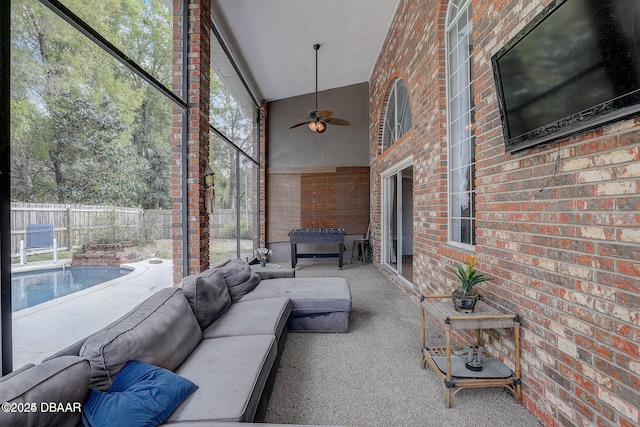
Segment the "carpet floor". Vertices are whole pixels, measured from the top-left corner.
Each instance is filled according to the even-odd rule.
[[[445,407],[443,385],[429,367],[422,369],[420,362],[420,309],[413,301],[371,264],[346,264],[342,270],[337,269],[337,263],[323,260],[298,264],[295,277],[345,277],[350,285],[353,301],[348,334],[318,333],[289,333],[263,422],[270,423],[352,426],[410,426],[539,427],[540,423],[506,391],[500,388],[464,389],[455,395],[451,409]],[[444,343],[444,333],[432,323],[427,325],[429,343]]]

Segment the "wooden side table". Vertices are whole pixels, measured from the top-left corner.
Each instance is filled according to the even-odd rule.
[[[516,402],[521,403],[520,368],[519,316],[515,314],[504,314],[486,304],[482,300],[477,302],[474,312],[466,314],[455,311],[450,295],[436,295],[421,297],[421,326],[422,336],[421,365],[425,369],[427,362],[442,381],[445,389],[445,403],[447,408],[451,407],[454,395],[463,388],[503,387],[515,397]],[[515,349],[514,372],[498,359],[493,357],[482,349],[481,330],[486,329],[498,329],[511,327],[514,331],[514,345]],[[435,321],[444,323],[445,335],[445,347],[426,347],[425,324],[425,313],[429,314]],[[452,330],[476,330],[476,335],[475,345],[466,347],[452,347],[451,340],[451,334]],[[465,363],[468,359],[468,350],[482,354],[482,363],[483,367],[481,371],[469,370]]]

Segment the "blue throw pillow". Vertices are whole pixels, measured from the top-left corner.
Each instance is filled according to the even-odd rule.
[[[104,392],[94,390],[90,390],[84,402],[82,418],[85,427],[121,426],[156,426],[163,423],[180,404],[199,387],[187,379],[168,370],[138,361],[128,361],[117,375],[108,391]]]

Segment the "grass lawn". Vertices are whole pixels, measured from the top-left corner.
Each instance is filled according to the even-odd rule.
[[[216,264],[229,259],[237,259],[237,244],[235,239],[212,239],[210,243],[210,260],[211,264]],[[172,242],[169,238],[164,240],[158,240],[152,244],[147,246],[146,252],[155,252],[157,257],[167,259],[171,259],[172,255]],[[240,241],[241,259],[253,256],[253,241],[245,239]]]
[[[125,248],[125,252],[138,252],[140,259],[160,258],[165,259],[172,259],[172,239],[162,239],[146,245]],[[210,243],[210,261],[212,265],[230,259],[236,259],[237,255],[236,239],[212,239]],[[253,256],[253,241],[244,239],[240,241],[241,259]],[[27,255],[27,262],[33,262],[54,260],[52,253],[42,253],[42,254]],[[72,258],[72,251],[61,251],[57,253],[59,260]],[[19,258],[12,258],[12,264],[19,264]]]

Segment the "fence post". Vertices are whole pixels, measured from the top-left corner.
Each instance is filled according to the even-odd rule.
[[[19,246],[20,260],[20,266],[25,265],[26,261],[26,258],[24,244],[24,240],[20,240]]]
[[[68,250],[72,251],[73,247],[72,238],[72,212],[71,205],[68,205],[67,210],[67,225],[66,223],[67,228]]]

